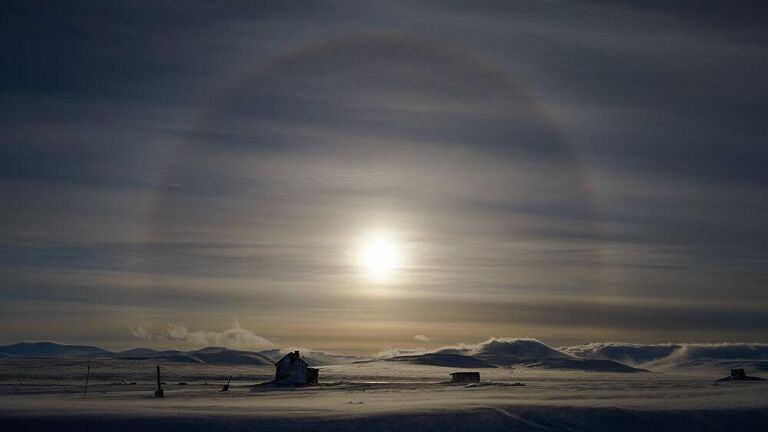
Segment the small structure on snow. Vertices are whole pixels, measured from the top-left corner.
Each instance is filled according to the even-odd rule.
[[[455,372],[450,374],[452,378],[451,383],[459,383],[463,384],[468,383],[480,383],[480,372]]]
[[[730,376],[717,380],[720,381],[762,381],[765,379],[753,376],[748,376],[743,368],[739,368],[737,369],[731,369]]]
[[[284,356],[282,359],[275,363],[276,373],[274,383],[276,385],[318,385],[319,369],[313,368],[301,358],[299,351],[293,351]]]

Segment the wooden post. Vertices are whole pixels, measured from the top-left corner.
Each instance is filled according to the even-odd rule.
[[[164,397],[164,393],[161,386],[160,367],[159,365],[156,366],[157,376],[157,389],[155,393],[155,397],[158,398],[162,398]]]
[[[86,380],[83,396],[84,399],[86,396],[88,387],[90,371],[90,366],[91,362],[90,360],[88,361],[87,370]]]
[[[230,375],[230,376],[227,383],[224,385],[221,391],[223,392],[227,392],[229,389],[230,384],[232,377],[232,375]]]

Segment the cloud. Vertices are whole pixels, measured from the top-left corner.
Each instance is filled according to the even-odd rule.
[[[130,331],[133,336],[141,339],[176,342],[195,347],[221,346],[222,347],[253,350],[273,347],[273,343],[267,339],[241,327],[239,322],[235,319],[231,328],[220,331],[198,330],[191,331],[182,323],[169,323],[163,328],[153,333],[140,325],[131,328]]]
[[[130,327],[129,330],[132,336],[141,339],[145,339],[150,340],[152,337],[148,330],[141,325],[135,325],[137,326]]]
[[[125,5],[86,7],[76,15],[21,2],[11,7],[11,34],[0,45],[17,63],[1,70],[0,84],[15,109],[1,123],[12,145],[3,146],[0,170],[4,198],[0,203],[0,259],[4,264],[0,326],[5,337],[78,338],[85,343],[111,337],[112,328],[127,335],[118,314],[130,322],[181,323],[182,317],[208,329],[212,303],[226,316],[250,316],[254,326],[269,326],[271,336],[303,345],[314,344],[325,323],[338,330],[324,348],[379,349],[381,341],[394,338],[390,321],[408,322],[436,340],[454,336],[458,326],[475,341],[512,327],[563,344],[588,340],[766,340],[766,214],[763,146],[766,78],[762,20],[752,13],[722,14],[718,5],[689,8],[667,5],[537,2],[522,7],[495,1],[475,5],[398,2],[387,8],[364,2],[355,7],[255,2],[224,8],[193,6],[180,18],[169,4],[148,5],[131,20],[123,20]],[[408,287],[376,304],[355,286],[357,275],[340,252],[356,233],[381,222],[402,233],[413,253],[402,276]],[[204,344],[264,343],[238,326],[224,331],[191,330],[180,323],[161,328],[131,327],[133,338]],[[513,350],[525,344],[498,342],[486,349]],[[29,316],[51,316],[56,310],[57,323],[30,320]],[[351,21],[360,34],[337,35]],[[381,329],[380,338],[366,343],[370,328]],[[639,351],[624,347],[624,355],[644,361]],[[109,51],[92,41],[110,40]],[[595,28],[595,15],[610,25]]]
[[[427,342],[431,340],[430,339],[429,337],[425,335],[419,334],[420,335],[415,335],[414,338],[415,340],[423,342]]]
[[[168,323],[166,327],[163,331],[164,335],[171,340],[185,340],[189,333],[186,327],[183,323],[179,324]]]

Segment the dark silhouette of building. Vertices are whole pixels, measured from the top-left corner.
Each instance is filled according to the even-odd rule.
[[[743,368],[736,369],[730,369],[730,376],[717,380],[719,381],[762,381],[765,379],[761,378],[752,376],[748,376]]]
[[[275,363],[276,372],[274,384],[279,385],[318,385],[319,369],[313,368],[301,358],[299,351],[293,351],[284,356],[282,359]]]
[[[480,372],[456,372],[450,374],[452,378],[451,383],[480,383]]]

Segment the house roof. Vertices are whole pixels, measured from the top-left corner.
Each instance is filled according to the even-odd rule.
[[[294,357],[294,358],[308,366],[308,363],[302,359],[299,353],[299,351],[293,351],[286,354],[286,355],[276,362],[275,363],[276,366],[288,358]]]

